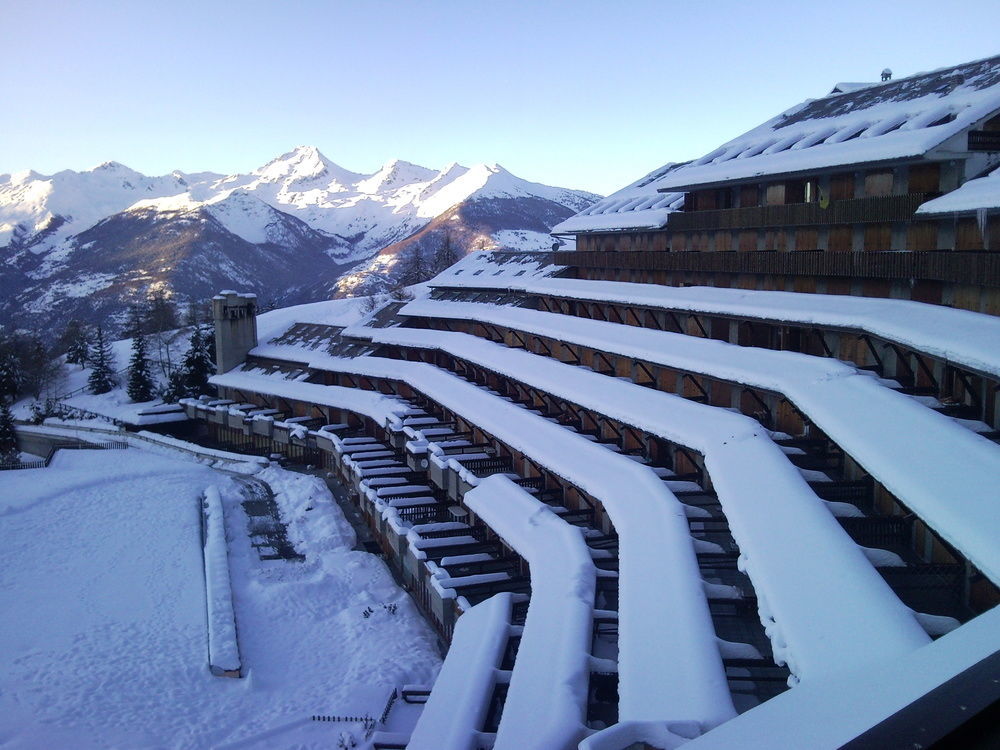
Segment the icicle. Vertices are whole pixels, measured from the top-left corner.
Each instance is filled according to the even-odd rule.
[[[989,250],[989,242],[987,222],[988,208],[983,207],[976,210],[976,218],[980,234],[983,240],[984,249]]]

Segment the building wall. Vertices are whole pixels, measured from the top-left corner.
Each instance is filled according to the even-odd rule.
[[[583,279],[610,280],[671,286],[705,286],[754,290],[783,291],[909,299],[934,304],[940,304],[992,315],[1000,315],[1000,289],[996,288],[922,280],[909,280],[854,279],[753,274],[732,274],[713,272],[668,271],[579,267],[574,270],[574,276]]]

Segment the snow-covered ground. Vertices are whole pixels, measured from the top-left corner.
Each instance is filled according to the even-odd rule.
[[[294,545],[306,562],[261,561],[248,536],[237,481],[227,472],[129,447],[127,451],[59,451],[49,468],[0,473],[0,592],[0,743],[4,748],[267,747],[335,747],[342,732],[353,732],[365,748],[358,724],[310,722],[310,715],[379,715],[393,686],[431,682],[439,663],[434,637],[377,557],[352,549],[354,534],[321,480],[270,467],[256,476],[270,484]],[[199,498],[209,485],[219,486],[225,511],[233,597],[244,679],[215,678],[209,671]]]

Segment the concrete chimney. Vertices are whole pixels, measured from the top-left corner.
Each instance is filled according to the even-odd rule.
[[[249,351],[258,344],[256,318],[257,303],[255,294],[243,294],[230,290],[225,290],[213,297],[212,306],[215,329],[216,355],[217,373],[224,373],[243,363]]]

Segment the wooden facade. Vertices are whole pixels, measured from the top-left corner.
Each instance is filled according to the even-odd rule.
[[[569,267],[576,278],[624,281],[672,286],[709,286],[778,291],[807,291],[819,293],[910,299],[946,305],[993,315],[1000,315],[1000,253],[940,252],[885,253],[817,252],[791,253],[767,252],[714,252],[654,253],[631,251],[631,234],[622,233],[581,236],[577,252],[554,252],[554,261]]]
[[[985,221],[966,214],[921,216],[915,212],[923,203],[959,187],[964,176],[964,162],[916,160],[894,166],[826,172],[809,177],[774,177],[735,181],[729,186],[691,190],[684,195],[683,210],[670,213],[663,230],[586,231],[576,234],[576,252],[557,252],[556,262],[569,266],[577,277],[672,285],[701,285],[890,297],[925,301],[991,314],[1000,314],[1000,235],[1000,210],[988,211]],[[927,285],[941,285],[940,293],[926,294]]]

